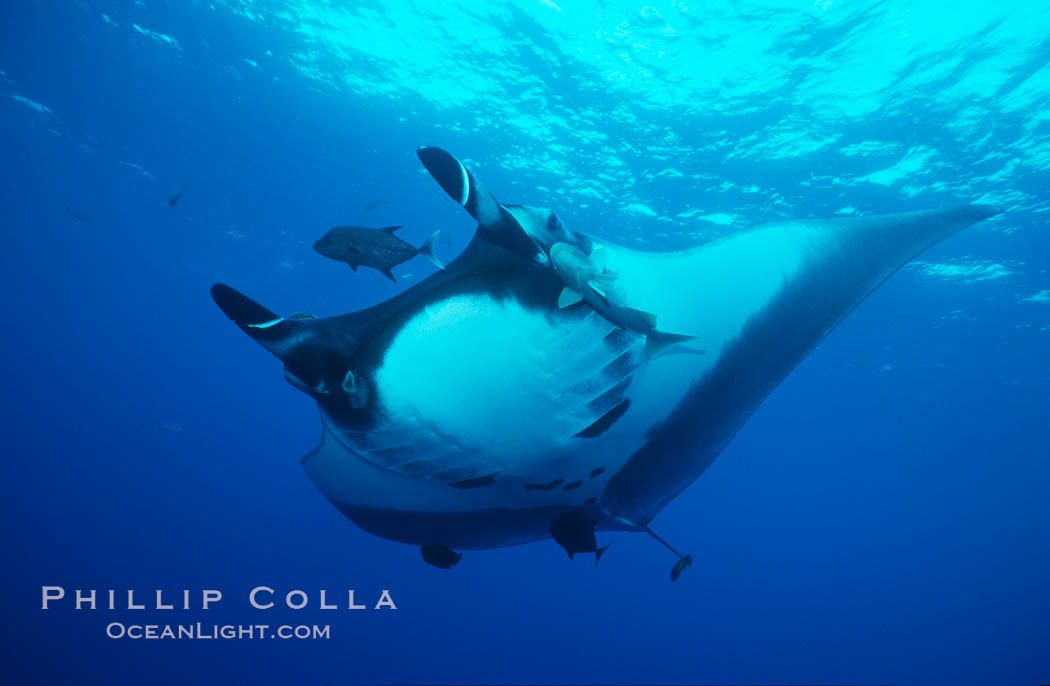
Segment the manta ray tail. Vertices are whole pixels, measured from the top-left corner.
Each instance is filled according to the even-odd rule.
[[[435,240],[441,231],[437,230],[432,233],[428,237],[419,248],[419,254],[423,256],[429,260],[440,269],[444,270],[445,268],[441,261],[434,253],[433,248]]]

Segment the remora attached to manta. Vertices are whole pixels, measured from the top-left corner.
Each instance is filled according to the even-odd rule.
[[[324,424],[320,443],[301,463],[319,490],[352,521],[377,536],[423,546],[478,549],[519,544],[551,537],[551,523],[573,510],[599,528],[644,531],[651,519],[708,467],[774,387],[874,288],[924,249],[967,226],[998,213],[998,208],[982,206],[866,217],[788,221],[756,226],[680,252],[640,252],[566,228],[550,210],[500,204],[457,159],[437,148],[421,148],[418,156],[435,180],[480,223],[471,244],[448,267],[386,301],[364,310],[327,318],[281,317],[222,283],[211,288],[215,303],[246,333],[284,362],[286,378],[317,401]],[[647,359],[643,334],[617,326],[588,306],[558,307],[564,286],[549,265],[548,249],[557,242],[570,244],[591,255],[598,248],[628,307],[654,315],[663,330],[687,333],[694,338],[678,346],[707,354],[669,354]]]

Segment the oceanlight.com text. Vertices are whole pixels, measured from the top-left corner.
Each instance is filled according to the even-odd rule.
[[[275,626],[266,624],[226,625],[197,623],[187,624],[126,624],[119,622],[111,622],[106,627],[106,637],[117,640],[248,640],[262,639],[303,640],[326,640],[330,638],[330,625],[281,625]]]

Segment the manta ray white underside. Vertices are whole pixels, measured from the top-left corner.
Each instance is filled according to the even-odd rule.
[[[472,243],[449,267],[370,309],[330,318],[281,317],[225,285],[212,287],[215,302],[246,332],[284,362],[287,378],[317,400],[324,426],[320,444],[302,460],[307,474],[330,501],[361,527],[380,536],[408,543],[474,549],[518,544],[551,536],[551,522],[566,512],[581,511],[600,528],[642,530],[657,513],[710,465],[765,397],[854,307],[899,267],[937,241],[999,211],[987,206],[865,217],[789,221],[754,227],[681,252],[639,252],[567,228],[548,210],[500,205],[454,157],[437,148],[422,148],[419,156],[441,187],[480,222]],[[545,258],[552,242],[569,240],[600,252],[628,306],[655,315],[661,329],[696,337],[651,361],[644,353],[644,336],[614,325],[583,302],[564,309],[557,305],[563,287]]]

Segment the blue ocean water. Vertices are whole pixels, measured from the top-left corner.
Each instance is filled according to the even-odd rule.
[[[5,368],[4,458],[0,463],[3,542],[0,684],[121,683],[762,683],[1029,684],[1050,682],[1050,194],[1050,18],[1043,3],[915,2],[509,3],[452,6],[373,2],[82,2],[5,3],[0,13],[0,208]],[[1007,212],[938,244],[885,283],[786,379],[707,472],[656,517],[655,530],[698,558],[677,584],[667,582],[668,554],[645,535],[622,533],[596,570],[587,559],[570,562],[552,541],[466,554],[452,573],[425,566],[416,548],[376,538],[352,525],[315,490],[298,465],[319,434],[315,404],[281,379],[280,365],[229,323],[207,295],[214,281],[232,283],[279,312],[344,313],[386,299],[434,270],[419,258],[395,269],[399,283],[323,259],[309,247],[331,225],[405,225],[404,237],[416,245],[436,227],[452,235],[437,251],[449,259],[468,243],[475,223],[426,176],[414,153],[419,145],[440,145],[464,159],[502,198],[556,209],[565,223],[638,249],[677,249],[770,220],[917,210],[977,202],[1000,204]],[[108,621],[144,621],[133,611],[41,610],[41,585],[78,589],[223,589],[224,601],[210,611],[140,611],[152,621],[329,623],[329,640],[138,641],[105,637]],[[244,597],[257,585],[310,593],[309,609],[250,611]],[[370,604],[389,588],[398,611],[321,611],[318,590],[339,596],[351,587]],[[190,181],[175,208],[165,199]]]

